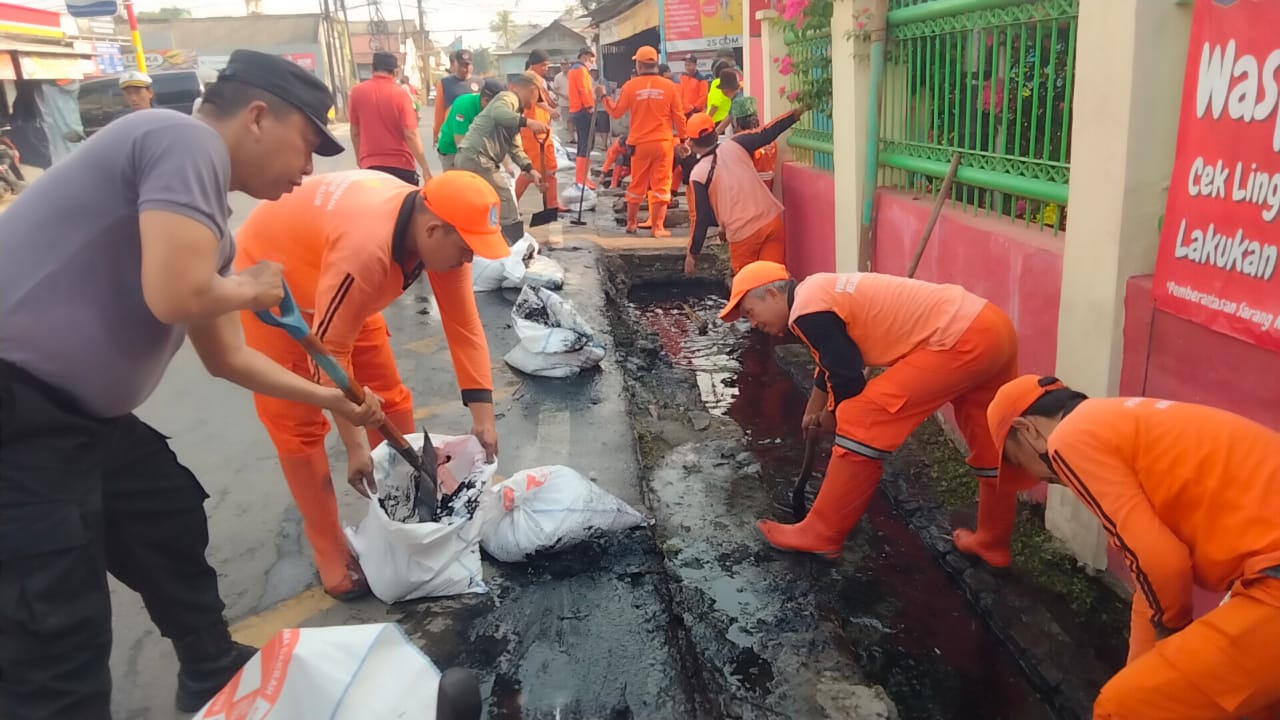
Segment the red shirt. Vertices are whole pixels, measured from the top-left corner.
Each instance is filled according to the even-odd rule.
[[[382,166],[415,170],[415,162],[404,136],[405,129],[417,128],[418,120],[410,97],[390,76],[374,75],[371,79],[360,83],[351,90],[348,110],[350,125],[358,133],[359,141],[358,167],[363,168]]]

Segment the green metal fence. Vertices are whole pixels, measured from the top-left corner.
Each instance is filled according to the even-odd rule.
[[[880,121],[880,183],[922,193],[936,192],[955,152],[962,157],[951,199],[982,213],[1002,215],[1057,231],[1064,227],[1069,169],[1073,76],[1079,0],[891,0],[889,17],[890,43]]]
[[[833,125],[829,107],[821,107],[804,114],[800,120],[789,132],[787,141],[793,152],[793,159],[826,170],[833,170]],[[798,65],[806,67],[812,78],[830,82],[831,76],[830,54],[831,50],[830,24],[822,28],[801,30],[789,25],[784,35],[788,53]],[[762,118],[765,123],[772,118]],[[804,62],[811,59],[817,62]]]

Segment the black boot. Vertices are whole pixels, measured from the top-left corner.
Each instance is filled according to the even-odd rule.
[[[215,696],[256,653],[258,649],[232,641],[227,625],[221,625],[173,642],[180,666],[177,677],[176,707],[179,712],[193,713],[199,710]]]
[[[511,245],[520,240],[524,234],[524,224],[521,220],[501,227],[501,231],[508,244]]]
[[[462,668],[451,668],[443,673],[439,683],[436,720],[477,720],[481,717],[482,705],[480,684],[473,674]]]

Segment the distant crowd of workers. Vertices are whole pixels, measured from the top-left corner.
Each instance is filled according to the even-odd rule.
[[[361,169],[312,176],[314,154],[334,157],[345,150],[327,125],[333,95],[316,77],[279,56],[236,50],[194,115],[145,109],[110,123],[0,214],[0,717],[110,718],[111,609],[108,572],[137,592],[178,658],[176,707],[190,713],[205,703],[256,651],[232,640],[207,549],[206,493],[159,432],[136,416],[187,337],[209,373],[249,389],[298,508],[325,592],[345,601],[368,593],[367,581],[342,532],[325,444],[331,414],[347,453],[347,481],[360,494],[375,488],[370,449],[381,423],[412,431],[413,397],[397,371],[382,310],[425,274],[436,298],[460,396],[487,456],[498,456],[490,353],[471,287],[471,259],[506,257],[520,218],[501,166],[509,158],[534,186],[554,175],[554,157],[540,147],[537,162],[523,150],[525,131],[543,145],[560,110],[532,56],[530,72],[505,83],[470,79],[470,54],[456,54],[454,71],[436,90],[446,110],[433,139],[449,170],[429,173],[411,97],[395,81],[395,57],[378,55],[373,78],[351,91],[352,140]],[[781,207],[756,169],[756,155],[798,119],[803,107],[754,128],[730,66],[709,82],[691,67],[679,87],[663,75],[654,48],[635,52],[636,74],[613,99],[589,76],[595,56],[585,49],[567,73],[568,116],[577,144],[576,181],[588,186],[592,118],[598,99],[612,118],[629,113],[628,231],[647,197],[654,236],[661,236],[672,167],[687,156],[696,214],[685,267],[692,272],[709,226],[722,228],[734,275],[721,318],[805,343],[817,366],[802,428],[834,433],[834,449],[814,506],[799,523],[759,522],[759,532],[773,548],[836,558],[875,493],[883,463],[924,419],[947,403],[953,407],[979,488],[977,527],[953,531],[954,547],[997,567],[1010,566],[1018,493],[1042,481],[1063,484],[1093,512],[1125,558],[1135,584],[1128,664],[1105,685],[1095,703],[1094,718],[1137,720],[1255,720],[1280,716],[1280,434],[1213,407],[1145,398],[1089,398],[1051,377],[1018,374],[1018,332],[1005,311],[962,287],[871,272],[823,273],[793,279],[783,256]],[[350,403],[298,345],[253,316],[280,304],[287,285],[319,341],[367,392],[364,404]],[[227,195],[234,190],[262,200],[232,239]],[[1220,607],[1194,618],[1193,587],[1229,593]],[[685,102],[685,88],[697,99],[708,84],[704,107]],[[738,130],[721,142],[727,118]]]

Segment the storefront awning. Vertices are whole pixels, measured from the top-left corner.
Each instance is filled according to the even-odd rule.
[[[626,39],[643,31],[658,26],[658,9],[657,0],[643,0],[640,3],[613,18],[599,23],[599,35],[601,44],[611,44]]]
[[[22,79],[39,80],[80,79],[95,72],[92,54],[68,45],[16,41],[5,39],[0,41],[0,48],[5,59],[0,61],[0,79],[15,79],[5,74],[15,65]]]

